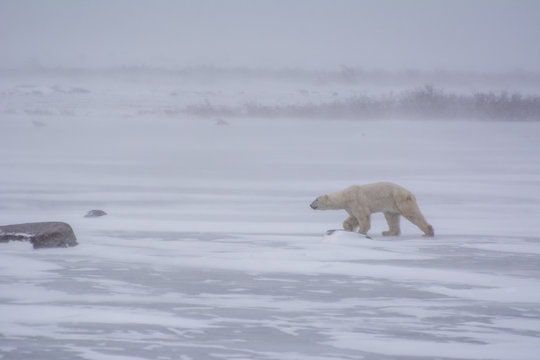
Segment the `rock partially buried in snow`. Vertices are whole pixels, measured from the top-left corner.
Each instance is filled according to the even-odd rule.
[[[325,236],[343,237],[356,238],[363,238],[372,239],[370,236],[362,234],[357,232],[340,229],[332,229],[326,231]]]
[[[216,119],[215,124],[217,126],[228,126],[229,124],[228,122],[221,118],[217,118],[219,119]]]
[[[32,244],[34,249],[41,248],[71,247],[78,245],[76,237],[70,225],[62,222],[40,222],[38,223],[29,223],[19,224],[0,226],[0,242],[17,241],[30,241]]]
[[[91,210],[84,216],[87,217],[100,217],[108,214],[105,211],[101,210]]]

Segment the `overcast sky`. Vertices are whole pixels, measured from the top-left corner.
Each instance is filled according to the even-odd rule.
[[[432,70],[442,69],[498,72],[519,69],[540,72],[540,1],[536,0],[363,0],[135,0],[0,0],[0,67],[15,67],[37,62],[44,66],[107,67],[114,66],[150,66],[181,67],[199,65],[266,67],[336,68],[342,65],[372,69],[394,70],[409,69]]]

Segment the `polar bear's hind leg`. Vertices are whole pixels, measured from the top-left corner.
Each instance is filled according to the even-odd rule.
[[[434,232],[433,227],[429,224],[427,222],[422,214],[419,209],[414,196],[408,195],[405,200],[401,202],[397,202],[397,206],[401,213],[404,217],[423,231],[425,236],[434,236]]]
[[[389,231],[384,231],[383,230],[382,235],[387,236],[395,236],[400,235],[400,213],[386,212],[384,214],[389,227]]]

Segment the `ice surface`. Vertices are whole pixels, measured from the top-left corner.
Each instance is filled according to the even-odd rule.
[[[5,110],[0,116],[0,224],[61,220],[72,225],[80,244],[75,248],[34,250],[24,242],[0,243],[0,359],[100,359],[115,360],[152,359],[488,359],[507,360],[536,359],[540,350],[540,235],[540,124],[536,122],[329,121],[289,119],[240,119],[223,117],[230,126],[215,126],[215,121],[154,112],[139,112],[141,103],[160,109],[168,104],[170,88],[151,85],[162,92],[137,93],[113,80],[33,79],[34,91],[22,83],[4,83]],[[347,214],[339,211],[315,212],[308,205],[316,195],[351,185],[383,180],[397,182],[415,192],[422,211],[435,229],[436,238],[423,238],[421,231],[403,219],[401,237],[381,237],[386,225],[382,214],[372,216],[371,240],[343,232],[326,237],[325,230],[338,228]],[[107,217],[90,219],[83,217],[92,208],[105,209]]]

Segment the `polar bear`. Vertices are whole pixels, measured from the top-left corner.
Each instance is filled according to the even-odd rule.
[[[370,227],[370,216],[372,213],[383,212],[389,227],[388,231],[381,233],[386,236],[395,236],[400,234],[400,215],[402,215],[423,231],[425,236],[434,236],[434,231],[432,226],[428,224],[419,209],[414,195],[406,189],[396,184],[387,182],[380,182],[376,183],[363,185],[354,185],[342,190],[322,195],[316,198],[311,204],[311,208],[316,210],[341,209],[346,210],[349,216],[343,223],[344,230],[353,231],[358,227],[358,232],[362,234],[366,235]]]

